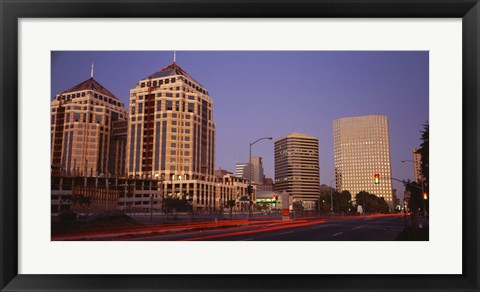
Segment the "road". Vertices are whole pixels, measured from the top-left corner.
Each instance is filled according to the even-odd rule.
[[[125,240],[146,240],[157,241],[161,240],[178,241],[201,241],[205,240],[226,241],[393,241],[404,228],[404,218],[399,215],[374,215],[372,216],[366,216],[344,217],[332,219],[323,219],[313,218],[299,219],[283,222],[279,220],[253,221],[244,224],[240,226],[184,232],[169,234],[147,234],[134,237],[130,237]],[[115,240],[122,240],[122,238],[116,238]]]

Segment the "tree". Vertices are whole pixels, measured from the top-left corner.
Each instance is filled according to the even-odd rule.
[[[293,210],[299,212],[303,211],[304,207],[303,206],[303,202],[301,201],[294,201],[293,204]]]
[[[421,138],[422,144],[421,142],[420,147],[417,151],[421,156],[421,172],[422,176],[424,179],[424,187],[425,191],[428,191],[429,173],[429,126],[428,121],[427,123],[423,125],[423,131],[421,131],[422,135],[421,134]]]
[[[351,209],[352,208],[351,203],[351,195],[349,191],[345,190],[340,193],[336,192],[333,193],[333,202],[334,212],[342,212],[347,213],[349,209]]]
[[[182,212],[191,211],[191,206],[186,199],[174,198],[166,198],[164,201],[164,209],[165,207],[167,213],[175,211]]]
[[[390,212],[389,211],[389,207],[383,197],[379,197],[373,194],[369,194],[369,193],[365,191],[360,191],[356,196],[356,200],[357,204],[362,205],[364,212],[386,213]]]
[[[232,217],[233,207],[235,207],[236,203],[236,201],[234,200],[227,200],[225,204],[225,207],[229,208],[230,217]]]

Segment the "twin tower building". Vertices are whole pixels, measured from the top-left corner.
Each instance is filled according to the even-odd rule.
[[[51,104],[51,176],[80,177],[94,177],[157,180],[163,183],[170,182],[170,194],[188,194],[196,208],[209,207],[216,209],[220,203],[246,194],[246,181],[237,181],[233,178],[222,178],[220,185],[214,174],[216,128],[213,118],[213,102],[206,89],[175,62],[139,81],[130,92],[130,105],[128,111],[121,100],[95,80],[92,73],[89,79],[55,96]],[[336,186],[338,190],[349,190],[353,195],[362,190],[384,197],[387,202],[392,201],[392,188],[390,178],[390,159],[387,117],[378,115],[334,120],[334,145]],[[275,144],[275,190],[283,189],[302,200],[314,201],[318,199],[319,189],[318,138],[299,134],[291,134],[277,140]],[[373,185],[374,173],[384,177],[383,184]]]

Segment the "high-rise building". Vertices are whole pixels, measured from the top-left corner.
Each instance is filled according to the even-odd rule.
[[[251,179],[254,184],[262,184],[264,180],[263,157],[253,156],[251,158],[251,165],[252,165],[251,169],[252,173],[251,175]]]
[[[125,171],[124,155],[116,155],[125,149],[126,135],[117,129],[119,125],[124,125],[128,118],[128,113],[121,101],[111,92],[94,79],[92,74],[90,78],[71,88],[55,96],[51,103],[51,169],[52,175],[74,176],[103,176],[116,177],[124,175]]]
[[[252,184],[262,184],[264,179],[263,158],[256,156],[251,156],[251,164],[247,163],[237,163],[235,169],[235,174],[237,177],[241,177],[252,181]]]
[[[213,118],[213,101],[205,88],[185,71],[175,62],[139,81],[134,88],[130,90],[130,119],[127,142],[127,175],[131,178],[157,179],[162,190],[162,196],[188,200],[194,210],[201,209],[215,210],[221,207],[216,188],[222,188],[222,183],[217,183],[217,179],[214,174],[216,128]]]
[[[413,159],[414,175],[415,179],[419,184],[422,180],[421,163],[421,155],[415,147],[413,150]]]
[[[365,191],[383,198],[391,205],[393,197],[391,174],[390,151],[388,121],[387,117],[382,115],[357,116],[356,117],[342,118],[333,121],[334,151],[334,156],[336,187],[338,191],[348,190],[354,200],[357,193],[361,191]]]
[[[301,201],[305,202],[305,207],[309,208],[313,208],[314,202],[318,201],[320,185],[319,168],[318,138],[303,134],[293,133],[275,140],[274,147],[275,180],[274,191],[281,193],[285,190],[292,197],[293,201]]]
[[[244,178],[245,179],[249,179],[250,165],[249,163],[236,163],[235,168],[235,176],[238,177]]]
[[[130,92],[130,122],[128,131],[127,168],[129,177],[164,177],[168,179],[182,177],[190,179],[212,180],[214,175],[215,131],[215,124],[213,120],[213,102],[206,89],[175,62],[170,65],[158,71],[139,81]]]

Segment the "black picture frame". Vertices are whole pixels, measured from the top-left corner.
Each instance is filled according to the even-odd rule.
[[[86,0],[68,1],[46,0],[0,0],[1,33],[0,124],[0,217],[0,291],[83,291],[106,290],[210,291],[227,290],[250,291],[413,291],[479,291],[479,183],[479,82],[480,6],[477,0],[309,0],[267,0],[251,1],[229,0],[152,0],[94,1]],[[463,74],[463,136],[462,140],[463,170],[462,185],[463,275],[215,275],[30,275],[18,274],[18,90],[18,18],[73,18],[166,17],[210,17],[214,18],[235,17],[343,17],[444,18],[462,18]],[[460,189],[456,185],[452,191]]]

